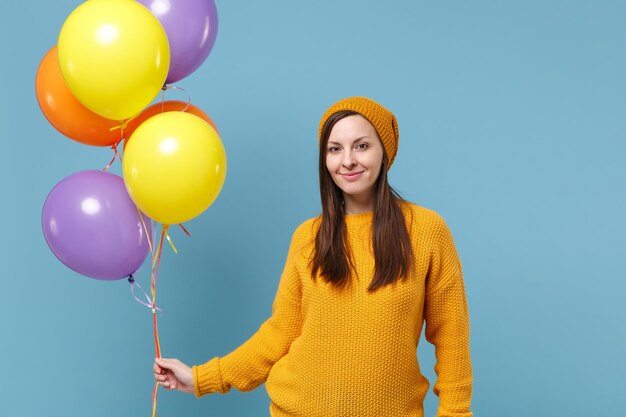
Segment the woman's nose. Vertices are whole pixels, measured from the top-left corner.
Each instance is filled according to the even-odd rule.
[[[357,164],[356,163],[355,159],[353,158],[352,153],[348,151],[344,154],[342,163],[343,163],[344,166],[348,167],[352,167]]]

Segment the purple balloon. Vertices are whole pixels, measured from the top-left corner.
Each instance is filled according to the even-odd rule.
[[[74,271],[89,277],[104,280],[111,280],[124,278],[136,272],[143,262],[148,252],[151,229],[149,218],[142,214],[147,231],[147,235],[136,207],[127,192],[122,178],[110,173],[99,171],[83,171],[68,176],[56,185],[49,194],[43,207],[42,222],[43,232],[47,243],[52,251],[61,262]]]
[[[214,45],[217,33],[218,25],[217,10],[214,0],[137,0],[147,8],[158,18],[165,30],[170,44],[170,67],[166,83],[174,83],[184,78],[193,72],[206,60]]]

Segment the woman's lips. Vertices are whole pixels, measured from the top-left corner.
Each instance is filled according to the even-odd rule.
[[[341,175],[345,180],[350,181],[354,181],[358,180],[362,175],[363,173],[363,171],[359,172],[349,173],[341,174]]]

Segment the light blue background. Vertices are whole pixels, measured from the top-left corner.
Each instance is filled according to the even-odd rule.
[[[618,1],[314,1],[218,1],[219,33],[212,55],[195,73],[178,84],[218,123],[229,158],[228,177],[220,197],[208,211],[187,225],[193,236],[172,232],[179,254],[166,249],[158,289],[161,308],[160,330],[163,353],[196,364],[230,351],[248,338],[269,314],[293,228],[319,211],[316,164],[316,125],[323,111],[337,99],[351,95],[368,95],[389,107],[398,117],[402,143],[389,180],[407,199],[438,211],[448,222],[462,257],[472,323],[472,347],[475,383],[473,409],[477,417],[617,416],[626,410],[625,210],[626,148],[626,3]],[[40,113],[33,90],[37,66],[48,49],[54,45],[63,21],[79,1],[2,2],[0,31],[2,96],[0,107],[2,147],[0,203],[0,417],[45,416],[149,416],[153,344],[150,312],[131,298],[127,281],[104,282],[84,278],[64,267],[47,248],[39,220],[46,195],[59,180],[79,170],[104,168],[113,154],[109,149],[82,146],[58,134]],[[266,416],[269,402],[263,386],[252,392],[194,398],[180,393],[160,391],[159,416]],[[425,341],[419,351],[421,365],[433,383],[433,351]],[[434,416],[438,401],[430,391],[426,404],[427,416]],[[147,288],[149,275],[145,267],[138,280]],[[111,171],[120,174],[119,161]]]

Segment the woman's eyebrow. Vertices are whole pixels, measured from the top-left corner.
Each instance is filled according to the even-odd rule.
[[[353,140],[352,144],[353,144],[363,139],[368,138],[368,136],[364,136],[357,138]],[[332,144],[330,143],[334,144],[341,145],[341,143],[329,140],[329,142],[327,143]]]

